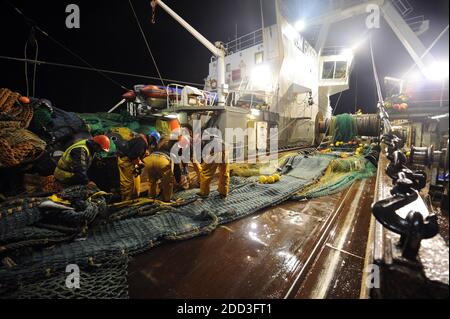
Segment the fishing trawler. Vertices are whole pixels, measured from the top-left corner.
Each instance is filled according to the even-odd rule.
[[[231,41],[211,43],[163,1],[153,0],[151,11],[163,10],[179,23],[213,54],[203,87],[170,83],[137,84],[123,95],[121,101],[106,113],[75,115],[87,124],[76,131],[79,135],[54,142],[43,137],[42,126],[35,130],[36,114],[50,114],[49,124],[56,118],[57,109],[40,99],[23,104],[19,94],[4,90],[0,95],[4,113],[20,115],[21,129],[33,131],[34,166],[53,161],[74,141],[88,135],[107,134],[113,142],[119,144],[135,133],[146,133],[154,129],[169,136],[175,132],[180,134],[216,129],[227,142],[232,153],[230,195],[226,200],[215,194],[206,199],[197,197],[195,188],[177,192],[177,201],[168,206],[145,199],[123,202],[110,202],[108,195],[118,188],[117,157],[113,151],[93,163],[91,176],[100,190],[66,189],[49,196],[32,196],[35,192],[0,202],[0,211],[11,212],[0,216],[0,253],[4,266],[0,267],[0,296],[7,298],[47,297],[160,298],[299,298],[448,298],[448,288],[448,197],[448,124],[438,120],[448,117],[448,85],[423,79],[421,83],[428,83],[427,90],[409,77],[384,79],[385,92],[389,88],[389,96],[384,96],[370,32],[362,32],[361,37],[341,46],[327,47],[328,34],[333,25],[377,12],[383,17],[408,52],[423,75],[432,77],[437,63],[418,37],[427,30],[425,19],[411,21],[411,7],[405,0],[331,1],[316,15],[304,21],[293,21],[283,1],[270,1],[270,11],[275,15],[275,22]],[[360,44],[370,46],[378,100],[377,114],[336,114],[330,98],[349,89],[355,55]],[[65,270],[68,264],[75,264],[88,284],[75,290],[67,286]],[[7,160],[2,160],[0,168],[24,165],[18,158],[27,148],[22,148]],[[23,106],[35,113],[30,119],[12,110]],[[47,174],[25,171],[28,179],[49,178],[47,167]],[[4,138],[10,149],[20,144]],[[269,153],[274,156],[269,162],[262,159]],[[52,289],[38,289],[43,284]],[[86,204],[74,208],[81,201]]]

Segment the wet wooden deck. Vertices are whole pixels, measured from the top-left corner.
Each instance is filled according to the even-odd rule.
[[[133,258],[129,269],[130,298],[313,298],[358,298],[362,274],[364,250],[366,246],[375,179],[368,179],[354,184],[351,188],[338,194],[304,202],[288,202],[218,228],[211,235],[182,242],[165,244]]]

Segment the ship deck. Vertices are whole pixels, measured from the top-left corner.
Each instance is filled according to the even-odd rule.
[[[221,227],[208,236],[196,238],[188,241],[171,243],[153,249],[133,258],[129,268],[130,298],[325,298],[359,298],[365,252],[371,213],[370,207],[373,200],[375,178],[355,182],[349,189],[337,194],[307,201],[297,202],[287,202],[256,214]]]

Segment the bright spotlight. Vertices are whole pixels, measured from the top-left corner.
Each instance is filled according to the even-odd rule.
[[[283,28],[283,33],[289,40],[294,41],[299,37],[299,33],[298,32],[292,25],[288,24]]]
[[[345,57],[349,57],[350,58],[354,56],[354,53],[352,48],[346,48],[348,49],[344,49],[341,54],[345,56]]]
[[[296,30],[300,32],[304,30],[306,26],[305,22],[304,20],[300,20],[296,22],[295,25]]]
[[[270,67],[266,65],[260,65],[255,67],[252,71],[251,76],[251,80],[252,84],[255,89],[266,90],[270,90],[271,88],[271,82],[272,80]]]
[[[410,72],[407,78],[408,81],[411,82],[417,82],[423,80],[423,76],[421,72],[418,70],[414,71],[416,72]]]
[[[433,81],[437,81],[447,79],[449,76],[449,62],[447,61],[440,61],[442,62],[437,62],[432,65],[424,70],[424,74],[426,78]]]

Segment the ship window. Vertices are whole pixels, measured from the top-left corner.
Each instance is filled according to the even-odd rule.
[[[345,79],[347,76],[347,62],[343,61],[337,61],[336,63],[335,74],[334,78],[337,79]]]
[[[322,78],[325,79],[333,79],[334,75],[335,66],[335,62],[333,61],[323,62],[323,67]]]
[[[231,70],[231,65],[229,62],[226,66],[226,72],[230,72]]]
[[[264,60],[264,56],[263,52],[257,52],[255,55],[255,64],[257,65],[262,64]]]

